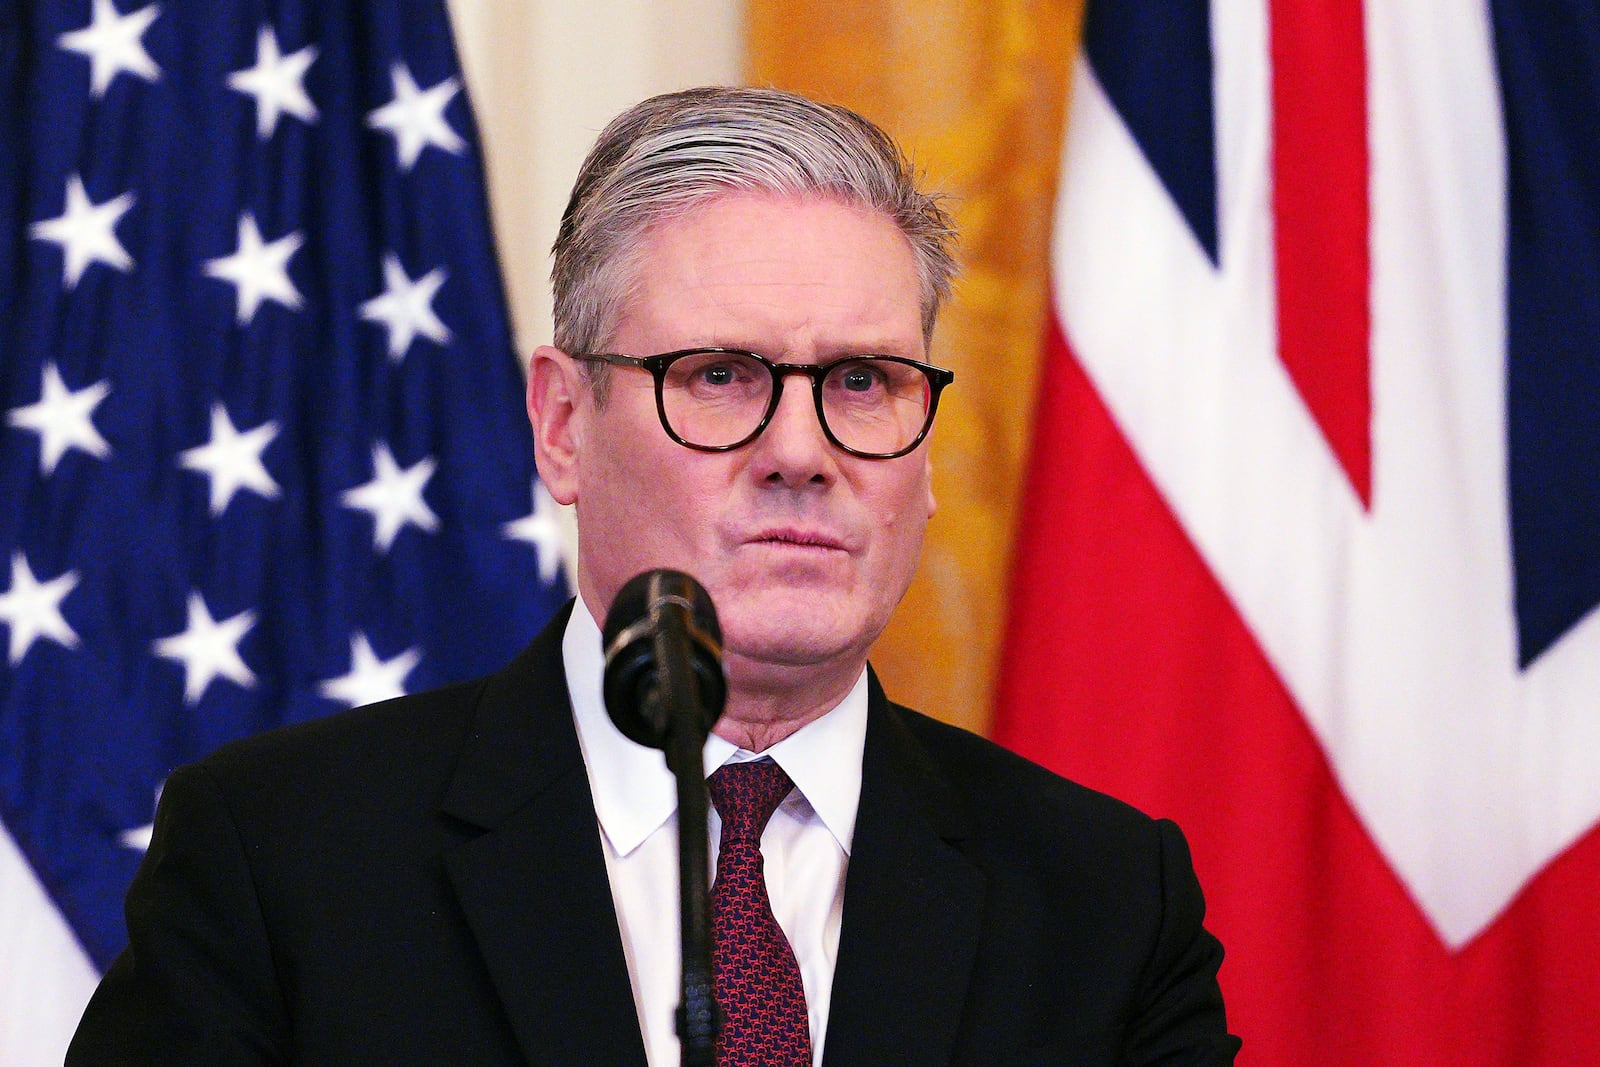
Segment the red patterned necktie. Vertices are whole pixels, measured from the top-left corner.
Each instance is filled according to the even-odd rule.
[[[812,1055],[805,996],[796,956],[773,914],[765,882],[760,841],[765,826],[794,783],[769,757],[757,761],[724,765],[708,779],[711,797],[722,821],[718,861],[712,892],[715,994],[725,1019],[717,1038],[717,1067],[811,1067]]]

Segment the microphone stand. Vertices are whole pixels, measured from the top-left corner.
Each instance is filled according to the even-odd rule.
[[[681,999],[676,1018],[683,1067],[714,1067],[716,1033],[720,1021],[714,994],[709,880],[708,795],[704,780],[703,749],[707,728],[693,669],[685,642],[666,639],[666,627],[655,627],[654,642],[659,683],[656,692],[667,728],[666,761],[677,783],[682,974]],[[668,610],[685,610],[676,605],[663,605]]]

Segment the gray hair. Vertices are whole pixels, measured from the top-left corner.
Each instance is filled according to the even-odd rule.
[[[953,221],[935,196],[919,191],[912,166],[894,142],[878,126],[850,110],[771,88],[703,87],[652,97],[622,113],[603,130],[579,171],[553,250],[554,343],[568,353],[596,352],[606,343],[616,312],[634,279],[643,233],[657,223],[682,216],[718,196],[743,192],[822,197],[882,213],[902,231],[914,253],[921,291],[921,320],[925,340],[930,340],[941,304],[948,299],[955,270]],[[591,380],[603,400],[605,365],[585,364],[597,372]]]

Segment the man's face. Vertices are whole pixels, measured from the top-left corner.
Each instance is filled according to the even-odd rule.
[[[608,403],[597,409],[586,388],[573,397],[571,485],[564,477],[551,491],[576,500],[580,545],[579,582],[586,601],[597,614],[605,612],[620,585],[640,571],[663,566],[685,571],[706,585],[717,607],[733,684],[759,684],[763,676],[817,664],[848,665],[863,658],[911,581],[933,504],[926,446],[896,460],[854,458],[831,445],[820,428],[807,379],[786,377],[781,405],[757,440],[728,454],[696,452],[670,441],[657,417],[649,372],[613,367]],[[776,362],[821,363],[849,354],[874,353],[924,358],[917,273],[911,248],[893,223],[880,215],[825,200],[739,194],[721,198],[647,233],[635,287],[618,318],[609,349],[637,357],[702,345],[748,349]]]

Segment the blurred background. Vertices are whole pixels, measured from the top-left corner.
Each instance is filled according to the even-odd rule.
[[[151,797],[166,771],[239,734],[494,668],[560,603],[574,532],[534,484],[516,383],[519,361],[549,337],[548,251],[578,163],[609,118],[649,94],[703,83],[770,83],[858,109],[894,134],[961,223],[963,272],[932,357],[955,371],[932,446],[938,511],[915,584],[872,658],[891,695],[1183,826],[1227,957],[1221,976],[1243,1064],[1558,1064],[1600,1063],[1600,927],[1592,903],[1600,856],[1600,260],[1600,14],[1585,0],[1413,4],[1405,0],[859,0],[350,0],[344,3],[25,0],[0,11],[0,545],[7,655],[0,683],[0,1064],[56,1063],[98,974],[120,948],[120,895],[147,841]]]

